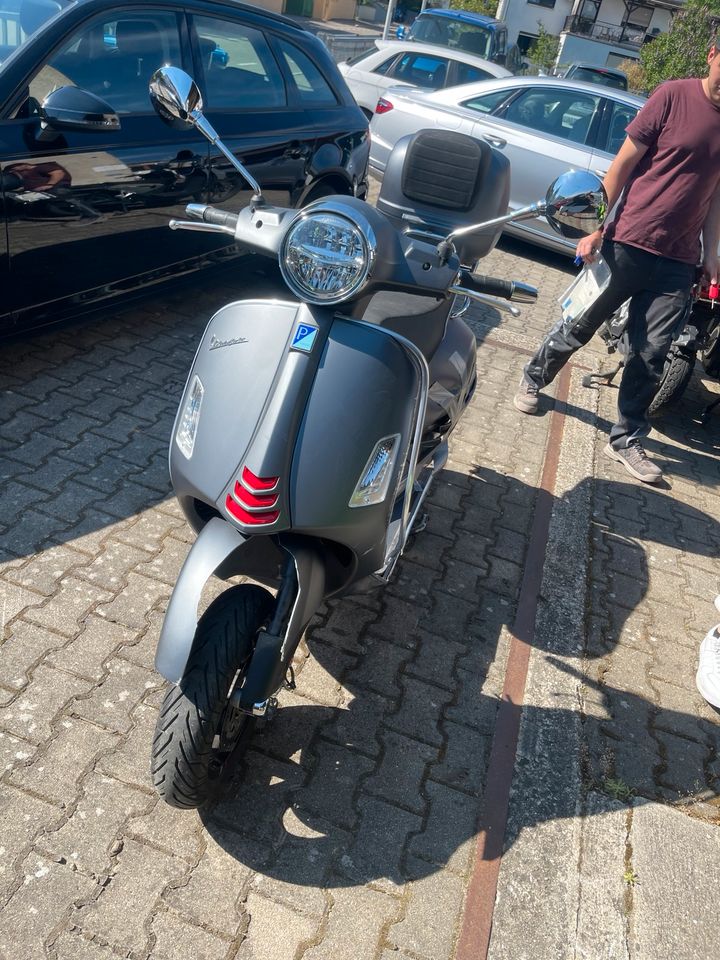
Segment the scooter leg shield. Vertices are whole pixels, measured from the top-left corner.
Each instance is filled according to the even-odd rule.
[[[213,518],[203,528],[185,560],[169,602],[156,653],[155,666],[159,673],[176,684],[182,678],[192,646],[198,620],[197,612],[203,588],[209,578],[225,559],[248,539],[228,523],[218,518]]]

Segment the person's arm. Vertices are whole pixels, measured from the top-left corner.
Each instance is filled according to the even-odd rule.
[[[702,229],[703,249],[703,273],[711,283],[716,284],[720,276],[720,263],[718,257],[718,247],[720,243],[720,183],[719,183],[712,198]]]
[[[607,208],[609,212],[616,204],[631,174],[648,149],[648,146],[627,136],[624,142],[610,166],[603,181],[603,186],[606,192],[608,200]],[[593,262],[600,247],[602,235],[602,228],[582,238],[577,244],[576,253],[586,263]]]

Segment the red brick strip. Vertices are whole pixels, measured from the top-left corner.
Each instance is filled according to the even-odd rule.
[[[565,416],[564,409],[568,397],[571,371],[567,364],[558,380],[556,406],[551,415],[551,421],[540,487],[537,496],[516,617],[513,628],[501,702],[498,711],[486,780],[484,811],[477,840],[475,864],[468,887],[461,930],[455,960],[486,960],[488,953],[518,739],[524,692],[533,637],[553,500]]]

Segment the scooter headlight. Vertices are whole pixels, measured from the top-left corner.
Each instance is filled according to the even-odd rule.
[[[201,381],[196,375],[193,380],[187,396],[186,403],[181,415],[176,435],[176,441],[179,448],[186,458],[190,459],[192,456],[204,391]]]
[[[326,207],[311,205],[299,215],[284,238],[280,253],[280,268],[286,284],[297,296],[308,302],[323,305],[337,304],[355,295],[366,283],[375,258],[375,236],[369,224],[353,208],[352,213]]]

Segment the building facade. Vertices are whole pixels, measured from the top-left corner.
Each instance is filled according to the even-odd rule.
[[[539,23],[548,33],[561,37],[557,63],[560,68],[579,61],[602,66],[614,66],[626,59],[638,59],[643,44],[669,29],[673,14],[682,8],[684,0],[556,0],[500,0],[497,16],[508,24],[509,41],[516,41],[524,53],[538,35]]]

